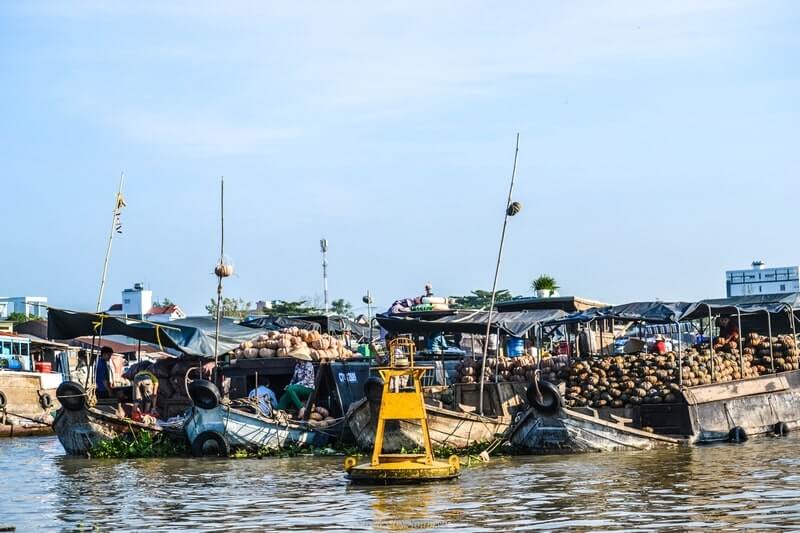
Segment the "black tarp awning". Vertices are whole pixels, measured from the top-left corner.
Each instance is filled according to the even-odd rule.
[[[121,335],[178,351],[184,354],[205,358],[214,358],[215,320],[205,317],[181,319],[165,323],[143,322],[110,315],[69,311],[51,308],[48,311],[48,338],[62,340],[85,336],[94,336]],[[222,319],[220,326],[218,353],[223,354],[238,347],[241,342],[252,339],[263,333],[263,330],[245,327],[235,324],[231,319]]]
[[[687,320],[708,317],[710,308],[713,315],[736,315],[740,312],[744,314],[759,313],[786,313],[790,310],[800,310],[800,293],[788,293],[784,294],[766,294],[702,300],[691,305],[681,315],[680,320]]]
[[[241,322],[241,326],[252,328],[259,328],[273,331],[277,331],[285,328],[296,327],[301,329],[318,331],[322,328],[318,322],[280,316],[260,316],[253,317]]]
[[[562,324],[585,323],[600,319],[611,319],[638,322],[657,323],[674,323],[692,304],[685,302],[657,302],[635,302],[601,308],[596,308],[571,314],[561,319],[556,320],[547,325]]]
[[[487,326],[489,311],[476,311],[472,312],[456,312],[450,315],[426,321],[423,317],[402,317],[378,314],[376,318],[381,327],[392,333],[428,333],[441,331],[480,334],[485,334]],[[513,312],[497,313],[492,313],[492,331],[499,329],[505,334],[520,337],[536,326],[566,316],[565,311],[550,309],[548,310],[530,310]]]

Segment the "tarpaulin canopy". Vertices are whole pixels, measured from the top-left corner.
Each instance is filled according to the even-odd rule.
[[[241,326],[264,329],[274,331],[280,330],[285,328],[296,327],[301,329],[318,331],[322,328],[319,323],[311,321],[296,318],[292,318],[281,316],[271,316],[261,316],[253,317],[241,322]]]
[[[585,323],[600,319],[610,319],[639,322],[656,323],[674,323],[691,304],[684,302],[656,302],[636,302],[600,308],[595,308],[571,314],[563,318],[555,320],[551,324]]]
[[[297,327],[303,329],[322,331],[336,335],[351,331],[356,338],[368,338],[370,333],[367,326],[360,324],[349,317],[338,315],[307,315],[290,317],[268,316],[252,317],[240,324],[249,327],[256,327],[271,330],[278,330],[289,327]],[[377,332],[372,333],[377,337]]]
[[[112,315],[78,312],[49,308],[48,313],[48,338],[62,340],[85,336],[121,335],[178,351],[184,354],[205,358],[214,358],[215,320],[206,317],[190,318],[161,323],[132,320]],[[217,353],[223,354],[238,347],[240,343],[263,334],[263,330],[245,327],[235,324],[231,319],[222,319]]]
[[[788,293],[784,294],[765,294],[702,300],[691,305],[680,315],[680,320],[687,320],[708,317],[710,308],[712,315],[735,315],[739,313],[746,314],[762,312],[775,313],[785,313],[791,310],[800,310],[800,293]]]
[[[489,317],[489,311],[476,311],[472,312],[459,312],[429,320],[422,317],[401,317],[394,315],[377,315],[376,319],[383,328],[392,333],[428,333],[440,331],[481,334],[485,334]],[[522,336],[535,326],[566,316],[565,311],[554,309],[546,310],[529,310],[513,312],[493,313],[491,329],[495,332],[498,328],[505,334],[515,336]]]

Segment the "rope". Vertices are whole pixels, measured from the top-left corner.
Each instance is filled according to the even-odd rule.
[[[4,414],[5,415],[9,415],[26,420],[40,424],[50,426],[52,427],[54,425],[52,423],[27,417],[25,416],[3,410]]]

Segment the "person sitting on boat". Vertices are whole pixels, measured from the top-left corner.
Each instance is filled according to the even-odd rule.
[[[656,354],[663,355],[669,352],[664,336],[658,333],[655,338],[655,342],[653,345],[652,352]]]
[[[259,409],[263,415],[268,417],[272,415],[273,407],[278,405],[279,403],[275,394],[271,389],[269,380],[267,378],[265,384],[259,386],[251,391],[248,396],[249,399],[257,401]]]
[[[313,365],[309,360],[305,360],[299,359],[296,364],[290,384],[286,386],[285,391],[278,403],[279,410],[286,410],[290,405],[298,410],[298,418],[302,418],[303,400],[306,400],[314,390],[315,382],[315,375]]]
[[[111,376],[111,370],[109,362],[113,354],[112,348],[108,346],[103,346],[101,349],[100,358],[97,362],[96,375],[96,395],[98,399],[106,399],[111,398],[112,389]]]
[[[138,399],[139,407],[142,413],[147,414],[153,414],[156,410],[156,401],[159,385],[158,379],[155,374],[148,369],[144,369],[136,373],[133,380],[135,393]]]
[[[88,371],[88,359],[86,350],[79,350],[77,358],[77,365],[75,369],[70,371],[70,376],[71,380],[85,386],[87,385]]]

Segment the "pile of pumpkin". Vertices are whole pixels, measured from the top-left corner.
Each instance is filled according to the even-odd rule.
[[[230,353],[231,359],[248,359],[291,356],[301,354],[309,354],[312,360],[325,360],[346,359],[352,357],[353,353],[346,347],[342,341],[328,334],[321,334],[316,331],[293,327],[271,332],[259,336],[255,340],[242,342],[239,347]]]
[[[565,381],[565,402],[568,406],[601,408],[606,407],[619,408],[644,404],[672,403],[678,400],[676,393],[680,391],[679,372],[682,372],[682,384],[686,387],[729,381],[758,376],[758,371],[752,364],[753,355],[744,353],[741,362],[737,343],[718,344],[713,356],[708,344],[684,350],[679,370],[678,356],[674,351],[663,355],[642,352],[637,354],[620,355],[576,360],[569,368],[558,372],[556,382]],[[744,363],[744,375],[741,370],[741,363]]]
[[[534,357],[529,355],[525,355],[520,357],[510,358],[502,356],[498,357],[487,357],[484,372],[484,382],[530,382],[534,379],[537,363]],[[457,364],[457,382],[462,383],[474,383],[479,382],[478,377],[481,373],[482,359],[466,357]],[[555,357],[543,359],[541,366],[542,377],[552,381],[556,381],[558,373],[566,364],[566,358]]]
[[[750,333],[745,337],[743,353],[752,357],[755,367],[760,375],[773,373],[773,363],[775,372],[780,372],[800,369],[800,352],[797,347],[795,339],[790,335],[780,335],[772,338],[772,351],[770,351],[770,338],[754,333]]]
[[[331,416],[329,410],[320,406],[315,406],[308,417],[309,423],[312,427],[326,427],[336,422],[335,418]]]

